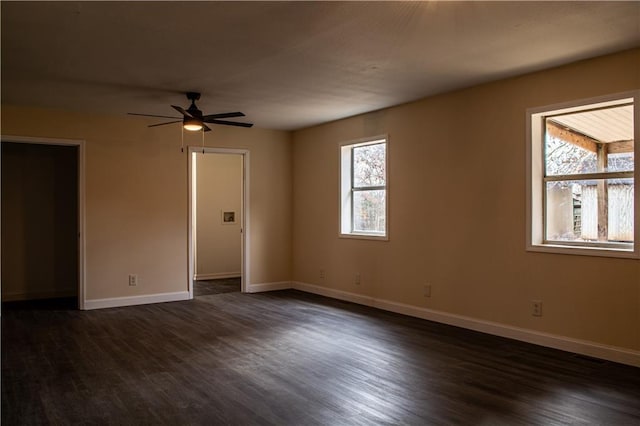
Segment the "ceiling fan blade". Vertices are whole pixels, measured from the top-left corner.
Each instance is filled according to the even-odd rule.
[[[152,117],[166,118],[173,119],[178,119],[181,117],[176,117],[160,115],[145,114],[137,113],[126,113],[129,115],[141,116]]]
[[[178,121],[174,121],[162,123],[150,125],[147,127],[155,127],[170,124],[181,122],[184,120],[176,120]]]
[[[237,117],[241,117],[245,116],[245,114],[241,112],[230,112],[226,113],[212,114],[204,116],[203,117],[203,121],[208,122],[208,120],[214,119],[227,118]]]
[[[209,123],[217,124],[234,126],[243,127],[251,127],[254,125],[251,123],[247,123],[237,122],[222,120],[214,119],[213,119],[206,121]]]
[[[210,128],[204,124],[203,123],[203,128],[205,132],[210,131],[211,131],[211,128]]]
[[[171,105],[172,109],[173,108],[182,114],[186,117],[194,117],[180,106]]]

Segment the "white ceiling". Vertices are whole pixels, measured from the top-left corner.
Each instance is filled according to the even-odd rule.
[[[169,104],[188,106],[184,91],[203,92],[198,106],[206,114],[240,110],[260,128],[297,129],[418,99],[426,96],[639,46],[640,42],[640,2],[17,2],[1,1],[2,103],[121,114],[129,112],[175,115]]]

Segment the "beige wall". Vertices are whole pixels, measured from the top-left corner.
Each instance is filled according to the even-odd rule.
[[[631,260],[525,252],[525,109],[640,88],[640,51],[635,50],[451,93],[295,132],[293,150],[294,211],[293,280],[487,321],[635,350],[640,350],[640,260]],[[387,133],[389,137],[390,238],[388,242],[338,238],[338,143]],[[532,299],[543,300],[543,317],[532,317],[530,304]],[[432,284],[432,297],[423,298],[423,285]],[[355,273],[361,273],[361,285],[354,284]],[[319,270],[325,269],[325,279],[320,278]]]
[[[78,291],[77,196],[78,190],[77,171],[78,147],[14,143],[2,143],[2,300],[21,300],[42,298],[76,296]]]
[[[241,270],[241,238],[242,190],[242,156],[226,154],[196,154],[196,278],[207,279],[219,277],[240,276]],[[235,223],[223,223],[221,211],[235,211]]]
[[[97,115],[2,105],[2,135],[81,139],[86,141],[86,296],[87,300],[187,291],[188,275],[187,271],[188,197],[187,156],[180,152],[180,126],[146,128],[150,122],[143,118],[120,116]],[[291,243],[291,156],[290,135],[285,132],[217,126],[205,136],[207,146],[249,149],[251,153],[251,185],[252,235],[250,277],[252,283],[278,282],[290,279]],[[128,276],[131,272],[139,275],[139,284],[135,287],[128,286]],[[187,135],[187,143],[200,145],[200,137]]]

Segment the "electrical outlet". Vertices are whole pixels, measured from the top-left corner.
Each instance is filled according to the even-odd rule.
[[[138,284],[138,275],[136,274],[130,274],[129,277],[129,286],[137,286]]]
[[[423,292],[423,296],[428,298],[431,297],[431,284],[428,283],[424,285]]]
[[[356,273],[354,282],[355,282],[356,285],[360,285],[361,283],[361,277],[360,273]]]
[[[533,300],[532,303],[531,308],[532,306],[532,315],[534,316],[538,316],[538,317],[542,316],[542,301],[538,300]]]
[[[325,273],[324,269],[320,269],[319,271],[319,275],[320,279],[324,279],[325,277]]]

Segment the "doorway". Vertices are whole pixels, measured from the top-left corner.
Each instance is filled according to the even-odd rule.
[[[84,304],[83,278],[82,199],[82,141],[35,139],[3,136],[1,144],[1,223],[2,227],[1,268],[2,303],[48,303],[82,309]]]
[[[189,291],[190,297],[238,291],[247,292],[247,283],[249,234],[247,229],[248,219],[248,171],[249,151],[215,148],[189,147],[189,155]]]

